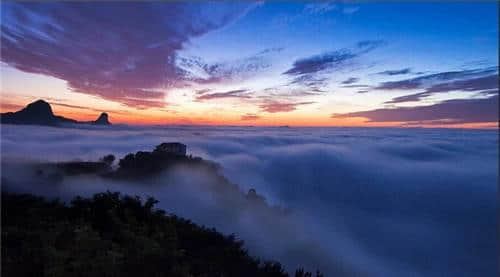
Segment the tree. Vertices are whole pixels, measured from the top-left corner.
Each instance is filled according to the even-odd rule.
[[[101,158],[100,161],[105,163],[109,166],[111,166],[115,160],[115,156],[111,154],[107,155]]]

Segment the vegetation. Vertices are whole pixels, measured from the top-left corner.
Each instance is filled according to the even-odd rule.
[[[212,162],[204,160],[199,157],[186,156],[167,153],[162,152],[155,149],[153,152],[141,151],[127,154],[126,156],[119,160],[118,169],[110,175],[111,177],[142,178],[156,174],[172,166],[177,165],[202,166],[212,170],[216,170],[218,166]]]
[[[215,230],[203,227],[155,208],[156,200],[151,197],[143,201],[138,197],[131,197],[109,192],[97,194],[90,198],[76,197],[67,205],[57,200],[48,201],[40,197],[2,192],[2,276],[181,276],[289,276],[278,262],[263,262],[248,255],[241,240],[237,240],[234,235],[226,236],[219,233]],[[313,276],[300,268],[294,275],[298,277]],[[315,276],[323,276],[317,272]]]
[[[175,166],[193,166],[206,169],[215,173],[218,171],[219,165],[213,162],[197,157],[182,155],[178,155],[158,150],[158,146],[152,152],[146,151],[140,151],[128,154],[118,161],[118,166],[114,170],[112,166],[116,159],[114,155],[110,154],[102,157],[97,161],[74,161],[51,163],[43,163],[38,166],[37,175],[44,176],[51,174],[52,180],[62,180],[64,176],[81,175],[85,175],[92,174],[107,178],[122,179],[142,179],[151,177],[163,171]]]

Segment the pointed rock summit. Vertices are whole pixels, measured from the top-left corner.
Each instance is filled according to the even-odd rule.
[[[107,113],[102,113],[96,121],[86,122],[81,122],[71,119],[60,116],[54,115],[51,107],[49,103],[43,100],[38,100],[29,104],[24,108],[16,112],[12,112],[2,113],[0,117],[1,124],[22,124],[35,125],[58,126],[62,124],[87,124],[110,125],[111,123],[109,122]]]
[[[94,124],[99,125],[111,125],[111,124],[108,119],[108,114],[104,112],[103,113],[102,112],[96,121],[94,121]]]

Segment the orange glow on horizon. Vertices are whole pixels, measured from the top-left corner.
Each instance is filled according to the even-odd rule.
[[[145,125],[206,125],[239,126],[279,126],[302,127],[397,127],[406,128],[411,127],[434,128],[455,128],[478,129],[492,129],[499,128],[498,122],[454,124],[425,124],[407,125],[406,122],[368,122],[366,118],[332,118],[328,116],[314,115],[292,115],[288,113],[277,113],[260,115],[260,118],[253,120],[241,120],[241,114],[229,114],[226,116],[215,115],[193,116],[187,116],[163,111],[147,110],[140,110],[118,111],[107,111],[110,118],[111,123],[116,124]],[[73,108],[51,103],[54,114],[80,121],[91,121],[96,120],[100,112],[89,109]],[[1,113],[19,111],[24,106],[16,103],[2,103],[0,107]]]

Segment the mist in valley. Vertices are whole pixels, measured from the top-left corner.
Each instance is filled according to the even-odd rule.
[[[159,200],[159,208],[228,234],[233,233],[244,241],[251,254],[280,261],[289,269],[303,266],[309,270],[319,269],[329,276],[452,276],[493,275],[496,267],[498,155],[497,131],[476,130],[357,128],[191,127],[187,126],[151,127],[112,126],[106,129],[96,127],[62,128],[2,125],[1,133],[2,189],[60,198],[67,201],[77,195],[87,196],[108,190],[146,197],[152,196]],[[119,159],[131,152],[150,151],[159,143],[177,141],[188,145],[188,154],[220,164],[219,175],[200,167],[182,166],[171,168],[148,180],[115,180],[94,175],[66,176],[56,183],[36,175],[36,163],[97,160],[104,155],[113,154]],[[247,194],[250,189],[255,189],[260,198],[254,199]],[[221,182],[220,175],[228,181]]]

